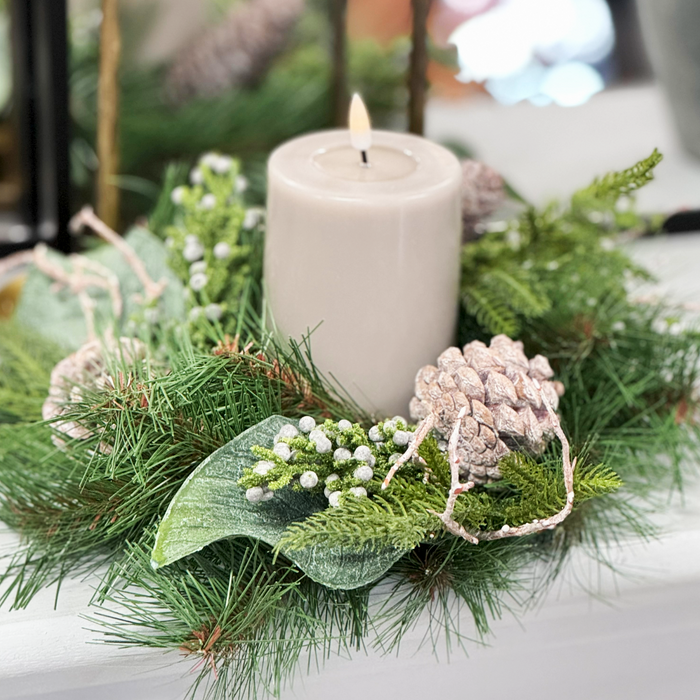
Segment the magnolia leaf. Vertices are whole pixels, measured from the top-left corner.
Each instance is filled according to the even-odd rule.
[[[277,545],[287,527],[326,507],[325,499],[286,488],[276,492],[270,501],[253,504],[246,499],[244,490],[237,483],[245,468],[253,466],[258,460],[250,449],[256,445],[270,448],[283,425],[297,422],[280,416],[272,416],[245,431],[204,460],[187,479],[173,499],[159,527],[152,555],[152,566],[157,569],[198,551],[217,540],[239,536],[255,538],[273,546]],[[371,583],[384,574],[405,552],[392,547],[373,552],[368,548],[358,551],[345,548],[318,545],[299,551],[281,552],[314,581],[331,588],[352,589]]]
[[[53,291],[54,282],[36,268],[31,268],[21,294],[16,313],[17,320],[69,351],[77,350],[88,338],[84,315],[78,297],[68,289]],[[95,317],[98,330],[116,323],[122,334],[126,325],[139,310],[139,304],[134,300],[139,295],[143,296],[143,287],[121,252],[112,245],[102,245],[84,256],[101,264],[117,275],[124,306],[121,319],[114,319],[110,299],[106,290],[94,286],[87,290],[96,303]],[[134,228],[124,237],[144,264],[151,278],[156,281],[165,279],[167,284],[158,303],[159,318],[181,321],[186,317],[181,282],[167,264],[168,253],[163,243],[155,235],[142,228]],[[68,257],[49,249],[46,254],[53,263],[69,268]]]

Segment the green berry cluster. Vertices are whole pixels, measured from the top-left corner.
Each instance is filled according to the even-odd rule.
[[[285,425],[275,437],[273,449],[257,446],[251,449],[259,460],[253,467],[246,469],[239,482],[250,502],[256,503],[272,499],[276,491],[289,487],[296,491],[323,494],[331,507],[341,507],[346,498],[362,498],[378,494],[383,480],[393,464],[408,448],[413,439],[415,426],[411,426],[400,416],[379,423],[368,430],[346,420],[336,421],[328,420],[319,426],[311,416],[305,416],[298,422],[298,428],[291,423]]]
[[[231,330],[239,311],[241,299],[252,275],[251,260],[257,242],[262,240],[264,217],[262,210],[245,206],[243,196],[248,183],[240,173],[240,163],[233,158],[215,153],[207,153],[201,157],[190,175],[191,185],[178,186],[171,192],[171,199],[178,209],[176,223],[167,229],[166,245],[170,251],[170,266],[184,281],[190,321],[195,327],[202,318],[221,323],[225,331]]]

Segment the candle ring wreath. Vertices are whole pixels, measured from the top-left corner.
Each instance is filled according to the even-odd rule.
[[[279,694],[303,656],[325,657],[366,647],[395,652],[406,632],[421,624],[435,649],[461,636],[459,615],[471,616],[470,636],[488,634],[490,619],[540,599],[575,550],[586,552],[601,566],[609,565],[609,544],[654,536],[649,516],[698,469],[697,385],[700,338],[684,308],[636,292],[635,284],[651,279],[618,244],[657,227],[658,221],[638,215],[631,204],[634,191],[650,180],[660,157],[656,152],[632,168],[599,178],[566,202],[537,209],[516,197],[494,170],[473,161],[463,162],[463,243],[459,342],[417,372],[409,416],[371,416],[313,364],[313,337],[281,343],[266,330],[261,282],[265,211],[248,204],[238,160],[219,154],[205,154],[185,185],[169,178],[147,227],[136,227],[122,239],[86,208],[74,219],[75,229],[92,229],[106,244],[66,258],[41,246],[3,262],[0,277],[21,271],[26,277],[13,318],[0,327],[0,519],[21,535],[21,546],[4,561],[1,601],[12,609],[28,606],[36,592],[70,577],[90,575],[96,589],[90,621],[108,643],[180,651],[198,672],[192,688],[216,698]],[[493,214],[509,197],[513,215]]]

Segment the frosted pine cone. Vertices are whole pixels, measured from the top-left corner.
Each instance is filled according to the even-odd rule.
[[[467,407],[460,431],[457,453],[460,459],[460,475],[464,480],[485,483],[499,479],[498,460],[514,449],[540,454],[554,434],[552,420],[543,402],[543,396],[555,411],[559,398],[565,392],[562,383],[549,381],[554,374],[546,357],[538,355],[529,360],[524,353],[522,342],[512,340],[503,334],[492,338],[489,348],[480,341],[473,341],[465,346],[463,352],[454,347],[446,349],[438,358],[437,366],[424,366],[416,375],[415,394],[410,406],[412,418],[417,421],[433,416],[435,432],[446,442],[452,433],[460,409]]]
[[[256,83],[267,70],[273,60],[283,49],[292,30],[304,10],[304,0],[248,0],[241,4],[236,4],[225,20],[196,39],[173,64],[167,79],[167,89],[172,101],[182,104],[196,97],[215,97],[233,88],[249,86]]]
[[[106,377],[106,365],[104,353],[105,345],[108,350],[115,351],[128,364],[146,356],[146,346],[138,339],[123,337],[116,341],[112,339],[99,339],[87,342],[74,353],[59,362],[51,372],[49,394],[42,407],[42,416],[45,421],[67,414],[71,404],[82,400],[80,386],[98,388],[104,385]],[[74,421],[53,422],[53,428],[75,439],[87,439],[92,433],[86,426]],[[53,442],[59,448],[65,444],[59,437],[53,436]],[[109,447],[103,444],[99,448],[104,452],[109,451]]]
[[[463,241],[472,240],[476,237],[475,226],[480,220],[494,212],[505,199],[504,182],[501,176],[491,167],[483,163],[472,160],[463,160],[462,165],[463,178],[462,188]]]

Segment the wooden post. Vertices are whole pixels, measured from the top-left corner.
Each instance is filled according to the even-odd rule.
[[[426,75],[428,62],[427,37],[427,20],[433,0],[411,0],[413,13],[412,30],[412,48],[410,56],[409,81],[409,131],[415,134],[422,135],[424,131],[424,117],[427,88],[427,79]]]
[[[332,33],[332,85],[331,90],[332,122],[335,127],[343,127],[347,125],[349,102],[349,98],[347,82],[347,49],[346,28],[347,0],[329,0],[329,10]]]
[[[97,154],[99,163],[97,187],[97,209],[100,218],[113,229],[118,227],[120,196],[119,190],[114,181],[119,171],[118,123],[119,117],[119,67],[121,48],[121,41],[119,21],[119,0],[102,0],[102,10],[103,14],[100,37],[100,55],[97,116]]]

